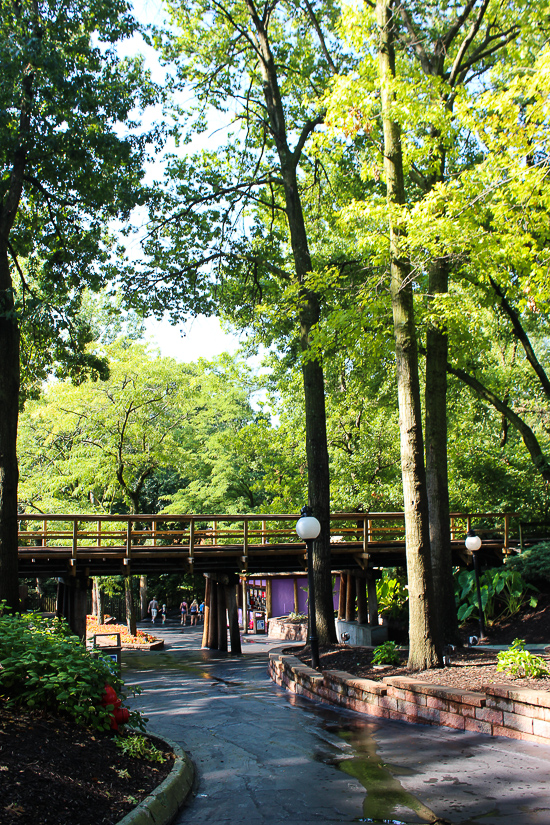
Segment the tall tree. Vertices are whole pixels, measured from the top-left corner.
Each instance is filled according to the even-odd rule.
[[[507,7],[487,1],[458,4],[439,1],[420,4],[413,1],[402,3],[387,2],[388,29],[393,51],[393,68],[389,71],[387,115],[395,125],[404,175],[400,209],[389,207],[389,222],[400,225],[400,259],[408,270],[406,284],[413,280],[425,294],[422,325],[426,330],[426,386],[425,390],[427,485],[430,526],[430,544],[437,596],[443,604],[442,619],[448,639],[456,628],[453,606],[449,538],[447,459],[446,452],[446,378],[448,343],[444,306],[450,277],[460,278],[460,265],[448,254],[447,241],[455,236],[459,222],[450,220],[440,236],[430,217],[445,203],[445,187],[451,188],[461,171],[475,168],[483,159],[483,148],[459,115],[474,105],[482,89],[507,83],[516,57],[523,61],[531,49],[533,54],[545,39],[544,5],[529,9],[521,3]],[[380,143],[387,143],[387,133],[382,140],[377,127],[379,108],[373,60],[373,3],[349,15],[348,36],[367,56],[352,78],[343,77],[332,95],[329,117],[339,117],[347,139],[362,130],[373,147],[365,155],[364,170],[379,179],[377,156]],[[362,229],[357,217],[374,219],[379,204],[373,198],[360,212],[356,201],[345,215],[355,217],[354,228]],[[433,211],[417,209],[421,203],[429,203]],[[342,100],[347,100],[347,113],[342,117]],[[393,160],[385,155],[385,167]]]
[[[330,497],[323,364],[311,349],[311,337],[321,316],[320,297],[310,280],[315,268],[310,233],[304,207],[304,171],[313,167],[305,149],[312,134],[324,118],[319,96],[337,67],[325,32],[333,32],[338,14],[333,4],[326,4],[319,15],[310,2],[215,2],[199,0],[191,3],[169,3],[178,33],[168,35],[164,51],[179,63],[182,78],[193,87],[202,114],[198,128],[204,130],[210,108],[232,113],[235,124],[223,149],[194,158],[192,164],[175,161],[172,167],[173,196],[156,211],[149,251],[164,262],[165,278],[156,288],[157,306],[162,307],[166,289],[174,299],[174,284],[186,311],[210,311],[221,303],[234,321],[245,326],[253,321],[252,305],[262,303],[263,324],[276,321],[278,333],[296,340],[304,387],[309,503],[321,523],[321,532],[313,547],[319,637],[327,641],[335,640],[330,571],[329,521]],[[172,261],[166,257],[166,234],[172,243]]]
[[[379,56],[381,103],[384,146],[384,164],[390,219],[390,284],[395,339],[401,442],[401,454],[407,554],[407,575],[409,595],[409,668],[424,669],[441,664],[441,641],[438,631],[432,583],[428,519],[428,505],[424,464],[420,394],[411,272],[407,257],[403,255],[402,242],[403,227],[400,212],[405,203],[405,193],[400,128],[392,113],[394,98],[392,87],[395,77],[395,56],[392,14],[386,0],[378,0],[376,10],[379,35]]]
[[[75,301],[83,284],[98,288],[113,271],[108,265],[112,251],[105,231],[109,220],[124,217],[141,196],[141,178],[146,139],[133,134],[126,138],[120,137],[120,124],[135,127],[132,110],[153,100],[156,94],[137,60],[120,61],[112,46],[137,30],[124,0],[65,3],[55,2],[2,0],[0,7],[0,61],[3,69],[0,87],[0,170],[0,407],[0,597],[16,608],[18,599],[17,562],[17,493],[18,475],[16,451],[20,378],[20,328],[22,312],[36,299],[66,318],[65,305]],[[32,267],[41,280],[41,290],[34,290],[25,273]]]

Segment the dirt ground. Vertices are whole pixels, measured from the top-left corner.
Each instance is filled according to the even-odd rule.
[[[166,761],[161,764],[128,757],[115,745],[111,734],[92,733],[67,721],[41,714],[9,709],[0,701],[0,823],[6,825],[112,825],[128,813],[158,785],[172,769],[174,755],[168,751]],[[163,744],[155,742],[156,747],[164,751]]]

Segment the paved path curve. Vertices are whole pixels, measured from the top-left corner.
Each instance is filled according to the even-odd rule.
[[[270,825],[357,822],[414,824],[444,820],[457,825],[550,825],[550,747],[452,730],[381,721],[293,697],[275,686],[267,675],[267,649],[281,643],[269,644],[260,637],[244,637],[242,658],[199,649],[202,629],[167,625],[154,631],[165,639],[165,650],[146,654],[134,651],[123,653],[123,676],[127,682],[141,685],[144,693],[131,703],[149,716],[149,729],[176,741],[192,756],[198,774],[194,794],[175,820],[175,825]]]

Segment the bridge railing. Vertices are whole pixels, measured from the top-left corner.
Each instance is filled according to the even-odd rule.
[[[284,546],[287,552],[303,552],[304,545],[294,530],[299,514],[258,514],[236,515],[224,514],[140,515],[52,514],[21,514],[19,522],[19,544],[21,552],[39,554],[54,550],[69,554],[74,561],[79,554],[118,554],[129,561],[134,553],[187,554],[192,562],[195,553],[205,555],[229,552],[245,556],[249,553],[263,552],[274,546]],[[336,513],[331,515],[331,542],[334,553],[348,552],[350,544],[366,553],[383,545],[387,547],[402,545],[405,540],[404,514],[396,512],[381,513]],[[484,541],[495,541],[507,548],[511,546],[511,525],[514,513],[494,513],[484,514],[452,513],[451,518],[451,541],[461,543],[472,526]]]

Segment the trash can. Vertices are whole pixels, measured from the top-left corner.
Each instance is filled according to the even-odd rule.
[[[265,613],[259,613],[255,612],[253,622],[253,634],[262,634],[266,632],[265,619]]]
[[[111,659],[120,672],[121,665],[121,650],[120,633],[99,633],[93,635],[92,646],[92,655],[97,655],[99,653]],[[98,642],[97,639],[104,639],[106,638],[114,641],[115,643],[107,641],[107,643],[104,641]]]

